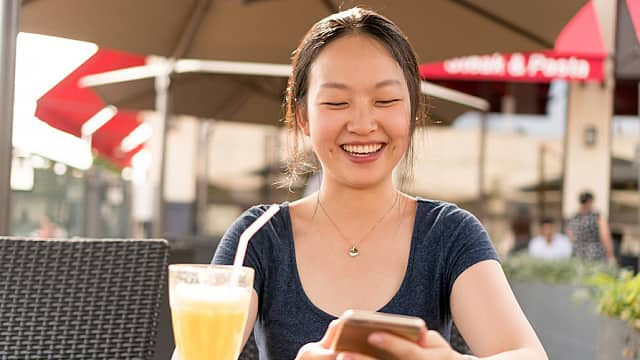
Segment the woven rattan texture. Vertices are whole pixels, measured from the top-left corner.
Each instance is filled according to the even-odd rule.
[[[238,360],[258,360],[259,358],[259,354],[257,346],[254,339],[253,332],[244,347],[240,355]]]
[[[151,359],[153,355],[162,286],[166,280],[168,249],[167,241],[160,240],[39,240],[0,238],[0,359],[17,359],[21,360],[38,359]]]

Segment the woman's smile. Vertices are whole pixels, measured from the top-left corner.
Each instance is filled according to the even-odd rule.
[[[344,152],[347,159],[353,162],[358,163],[362,163],[371,162],[377,160],[382,154],[386,146],[386,143],[366,143],[362,144],[344,144],[339,147],[344,151]]]

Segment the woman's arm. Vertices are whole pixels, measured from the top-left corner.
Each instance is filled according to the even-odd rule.
[[[475,264],[464,271],[456,280],[453,286],[450,300],[453,319],[464,338],[475,354],[479,357],[494,360],[516,359],[521,360],[548,359],[543,347],[521,309],[506,279],[499,263],[493,260],[486,260]]]
[[[249,310],[248,315],[245,326],[245,330],[244,332],[242,346],[244,347],[253,330],[255,323],[257,315],[258,303],[258,295],[254,289],[252,292]]]
[[[429,330],[424,332],[417,344],[387,333],[374,333],[368,339],[370,343],[393,354],[397,358],[405,360],[458,360],[475,359],[498,360],[549,360],[533,329],[522,312],[510,288],[499,263],[493,260],[485,260],[469,267],[455,281],[451,296],[451,307],[453,316],[459,330],[472,349],[479,358],[455,352],[441,335],[436,330]],[[340,353],[337,360],[375,360],[365,355]]]
[[[600,239],[604,249],[606,253],[607,259],[610,261],[615,261],[615,257],[613,249],[613,245],[611,237],[611,232],[607,220],[603,215],[598,215],[598,225],[600,234]]]
[[[575,242],[575,237],[571,229],[570,224],[567,224],[565,233],[572,244],[573,243]]]

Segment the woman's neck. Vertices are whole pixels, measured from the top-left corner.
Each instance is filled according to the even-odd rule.
[[[592,208],[590,207],[582,207],[580,210],[581,213],[584,214],[588,214],[592,212]]]
[[[547,244],[551,245],[553,241],[553,233],[549,234],[548,234],[544,236],[544,238]]]
[[[399,194],[397,189],[393,185],[391,178],[390,180],[365,188],[356,188],[350,187],[328,180],[323,180],[318,194],[319,200],[327,210],[331,212],[332,216],[336,218],[347,218],[352,220],[356,220],[360,218],[369,218],[373,215],[386,211],[397,199]]]

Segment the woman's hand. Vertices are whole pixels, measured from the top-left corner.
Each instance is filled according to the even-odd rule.
[[[309,343],[301,347],[296,357],[296,360],[335,360],[337,354],[331,350],[331,345],[335,337],[340,320],[333,320],[329,325],[324,336],[319,342]]]
[[[374,333],[369,337],[369,341],[372,345],[384,350],[398,359],[409,360],[463,360],[463,356],[452,349],[449,344],[437,331],[429,330],[424,330],[417,343],[412,342],[400,337],[387,333]],[[372,358],[364,355],[352,353],[339,353],[336,360],[375,360]]]

